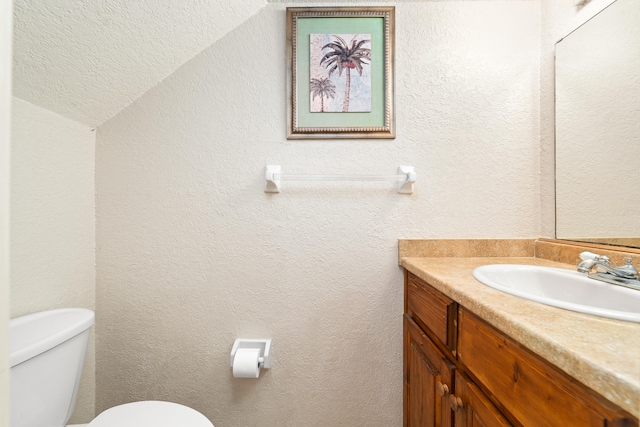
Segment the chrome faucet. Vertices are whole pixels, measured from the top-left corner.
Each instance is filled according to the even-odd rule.
[[[578,272],[582,273],[593,279],[603,281],[611,284],[623,286],[633,289],[640,290],[640,274],[637,269],[633,266],[631,258],[627,258],[627,265],[617,267],[612,265],[611,266],[609,257],[599,255],[589,252],[583,252],[579,255],[582,260],[577,267]],[[595,273],[593,270],[595,266]]]

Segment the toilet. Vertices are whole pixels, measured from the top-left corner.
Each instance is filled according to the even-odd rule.
[[[45,311],[11,319],[9,329],[10,401],[10,427],[64,427],[74,411],[81,374],[85,360],[91,327],[94,323],[94,313],[89,309],[72,308]],[[88,424],[75,426],[98,427],[138,427],[143,426],[166,427],[214,427],[204,415],[193,409],[176,403],[161,401],[141,401],[116,406],[104,411]]]

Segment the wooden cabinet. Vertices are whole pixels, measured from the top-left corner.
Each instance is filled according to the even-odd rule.
[[[405,275],[404,352],[404,427],[454,427],[454,419],[449,399],[455,389],[454,372],[455,333],[457,320],[457,304],[452,300],[413,276]]]
[[[575,380],[519,343],[492,326],[422,280],[407,272],[405,276],[404,353],[404,427],[442,426],[451,427],[492,426],[571,427],[638,427],[638,420],[627,412]]]
[[[406,307],[405,312],[421,326],[426,331],[431,334],[436,342],[444,344],[447,350],[455,354],[457,305],[454,301],[431,287],[421,280],[414,276],[408,276],[405,281],[406,297],[405,301]]]
[[[455,414],[455,427],[505,427],[511,425],[501,412],[494,406],[488,398],[477,386],[457,372],[455,380],[456,386],[455,394],[450,395],[450,404]]]
[[[405,374],[404,383],[404,406],[405,410],[404,419],[404,426],[453,427],[453,414],[449,404],[450,391],[453,390],[453,378],[454,366],[438,349],[410,317],[405,315],[404,320],[404,370]]]

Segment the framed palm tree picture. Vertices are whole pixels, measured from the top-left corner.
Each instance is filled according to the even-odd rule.
[[[325,7],[299,8],[287,8],[287,82],[288,116],[287,139],[395,138],[394,93],[394,7]]]

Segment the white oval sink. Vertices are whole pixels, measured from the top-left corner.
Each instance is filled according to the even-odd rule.
[[[640,291],[610,284],[592,279],[576,271],[547,267],[526,265],[504,264],[494,264],[477,267],[473,272],[473,276],[482,283],[498,290],[517,296],[541,303],[578,312],[632,322],[640,322]]]

